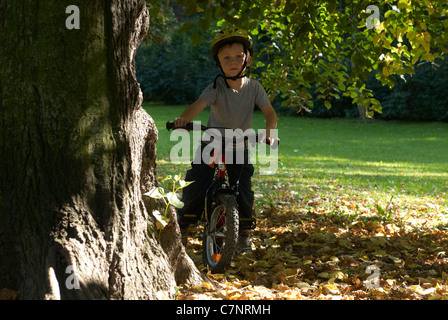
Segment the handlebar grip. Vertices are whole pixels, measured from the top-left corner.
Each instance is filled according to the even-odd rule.
[[[271,147],[274,149],[278,147],[280,143],[280,140],[277,140],[273,143],[275,144]],[[256,143],[259,143],[260,136],[257,133],[256,138]],[[268,146],[269,145],[271,144],[267,141],[269,140],[265,140],[265,142]]]
[[[169,122],[169,120],[166,124],[166,128],[168,131],[173,129],[175,128],[174,123],[175,122]]]
[[[166,125],[167,130],[170,131],[168,130],[180,129],[193,130],[193,124],[191,122],[186,124],[184,127],[176,127],[174,124],[174,122],[167,122]]]
[[[176,127],[174,124],[174,122],[167,122],[166,125],[167,130],[182,129],[189,130],[187,131],[193,130],[193,125],[192,123],[188,123],[183,127]]]

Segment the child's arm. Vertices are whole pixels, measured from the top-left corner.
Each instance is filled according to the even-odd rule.
[[[177,127],[183,127],[188,123],[192,121],[199,113],[207,107],[207,102],[200,98],[187,107],[181,115],[181,116],[175,119],[174,120],[174,125]]]
[[[271,103],[270,103],[265,106],[261,108],[263,114],[266,120],[266,140],[268,140],[272,146],[273,142],[274,144],[274,140],[271,140],[271,130],[276,129],[277,125],[277,115]]]

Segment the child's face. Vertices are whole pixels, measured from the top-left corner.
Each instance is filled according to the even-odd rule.
[[[241,70],[243,66],[246,55],[244,51],[244,46],[240,43],[230,43],[232,44],[227,44],[223,46],[220,50],[218,54],[218,58],[224,73],[226,76],[231,77],[237,76]],[[250,54],[247,58],[247,63],[246,67],[250,66],[252,60]]]

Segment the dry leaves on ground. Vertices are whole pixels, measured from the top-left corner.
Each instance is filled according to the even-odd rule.
[[[447,216],[448,212],[441,212],[438,201],[430,200],[423,197],[410,203],[398,200],[380,203],[369,198],[355,199],[343,194],[332,200],[320,197],[299,200],[286,190],[274,203],[265,203],[259,208],[257,226],[253,233],[253,254],[237,256],[225,274],[208,275],[215,287],[207,283],[197,286],[181,285],[179,299],[228,299],[233,300],[248,299],[252,300],[261,299],[338,299],[347,300],[390,299],[411,299],[448,300],[448,231],[441,219]],[[205,272],[208,270],[201,263],[200,225],[196,234],[189,239],[188,251],[199,268]]]

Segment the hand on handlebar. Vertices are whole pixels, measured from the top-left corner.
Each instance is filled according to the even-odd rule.
[[[182,117],[179,117],[174,119],[174,126],[177,127],[185,127],[189,122],[188,120]]]
[[[263,143],[263,142],[269,145],[271,146],[269,147],[275,147],[279,145],[280,141],[280,139],[276,137],[269,137],[266,135],[266,131],[263,131],[260,136],[259,138],[259,142]]]
[[[276,146],[280,143],[280,139],[276,137],[274,138],[266,137],[264,140],[267,142],[265,143],[271,146],[271,147]]]

